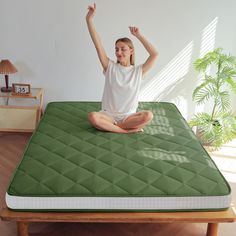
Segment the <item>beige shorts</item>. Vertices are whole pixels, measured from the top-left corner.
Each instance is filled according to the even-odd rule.
[[[133,112],[122,114],[114,114],[104,110],[101,110],[100,112],[105,114],[112,118],[114,120],[114,124],[121,123],[125,121],[129,116],[136,113],[137,112]]]

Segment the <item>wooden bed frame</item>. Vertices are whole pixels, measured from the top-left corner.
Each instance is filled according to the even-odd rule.
[[[236,213],[235,209],[232,205],[228,210],[224,211],[208,212],[188,212],[146,213],[127,212],[125,213],[97,213],[99,212],[93,213],[94,212],[86,213],[76,212],[70,213],[50,212],[15,212],[7,208],[2,209],[0,216],[2,220],[7,221],[13,221],[17,222],[18,236],[28,236],[28,227],[30,222],[82,222],[119,223],[170,223],[174,222],[191,223],[208,223],[207,231],[206,236],[216,236],[218,231],[218,227],[219,223],[233,222],[236,221]]]

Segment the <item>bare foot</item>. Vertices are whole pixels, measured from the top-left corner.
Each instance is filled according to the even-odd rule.
[[[141,128],[136,128],[132,129],[128,129],[127,132],[130,133],[134,133],[143,132],[145,131]]]

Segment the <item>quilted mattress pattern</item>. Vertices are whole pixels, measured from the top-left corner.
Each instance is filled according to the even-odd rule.
[[[93,128],[87,120],[87,112],[100,110],[100,102],[53,102],[48,104],[43,117],[36,131],[32,136],[21,161],[12,179],[8,189],[6,198],[8,207],[15,209],[51,209],[73,209],[139,209],[133,206],[135,201],[148,201],[140,209],[166,210],[169,207],[159,207],[166,204],[163,200],[171,201],[170,205],[172,210],[193,209],[220,209],[227,208],[230,203],[230,187],[194,134],[174,104],[161,102],[140,102],[139,110],[151,110],[154,115],[154,119],[145,129],[143,133],[129,134],[119,134],[99,131]],[[110,198],[119,201],[126,200],[116,207],[113,203],[108,203]],[[192,203],[200,201],[200,205],[188,206],[188,197]],[[34,205],[29,202],[36,199],[41,202]],[[99,207],[92,204],[101,200]],[[71,207],[70,201],[75,203],[75,207]],[[149,205],[154,201],[159,203],[156,205]],[[57,206],[55,205],[56,199],[60,199]],[[44,205],[44,200],[51,202]],[[216,203],[212,204],[216,198]],[[110,207],[106,207],[107,202]]]

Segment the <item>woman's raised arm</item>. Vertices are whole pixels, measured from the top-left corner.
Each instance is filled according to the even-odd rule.
[[[102,45],[101,40],[98,34],[95,29],[93,22],[93,18],[95,14],[96,10],[96,5],[94,2],[94,5],[88,7],[88,12],[86,16],[86,20],[89,32],[96,49],[98,56],[104,70],[105,71],[106,71],[108,64],[109,60],[104,49]]]
[[[130,31],[143,45],[149,54],[149,56],[143,65],[142,70],[144,75],[151,67],[152,67],[158,55],[158,53],[153,45],[149,42],[148,41],[144,36],[140,34],[139,29],[136,27],[129,27]]]

